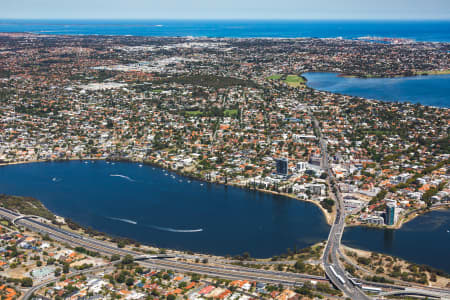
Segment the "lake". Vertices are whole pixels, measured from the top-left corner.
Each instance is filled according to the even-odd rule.
[[[393,101],[419,103],[426,105],[442,107],[450,107],[450,75],[434,75],[407,77],[385,78],[355,78],[339,77],[337,73],[324,73],[319,72],[315,73],[304,73],[303,76],[308,80],[307,85],[312,88],[319,90],[371,99],[393,102]]]
[[[343,244],[354,248],[384,253],[396,256],[418,264],[425,264],[445,271],[450,274],[450,210],[438,210],[422,215],[403,225],[401,229],[396,230],[386,229],[378,229],[363,227],[350,227],[345,230],[342,241]]]
[[[287,248],[302,248],[327,239],[329,228],[320,209],[313,204],[276,195],[268,194],[192,180],[151,166],[122,162],[109,163],[104,161],[71,161],[60,162],[37,163],[0,167],[0,193],[35,197],[53,212],[64,217],[68,217],[81,224],[112,235],[128,237],[144,243],[166,248],[185,250],[220,255],[234,255],[248,252],[254,257],[268,257],[285,253]]]

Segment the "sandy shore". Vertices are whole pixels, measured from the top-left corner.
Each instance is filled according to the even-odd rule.
[[[328,224],[329,225],[333,225],[332,224],[334,220],[335,212],[335,208],[333,205],[333,212],[331,213],[330,214],[327,210],[322,207],[318,201],[316,201],[308,199],[300,199],[298,198],[294,195],[286,193],[283,193],[261,189],[255,189],[258,191],[272,194],[277,195],[279,195],[291,198],[300,201],[308,202],[316,205],[322,212]]]

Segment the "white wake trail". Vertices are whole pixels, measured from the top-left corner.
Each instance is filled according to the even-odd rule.
[[[168,227],[164,227],[153,225],[147,225],[150,227],[154,229],[160,230],[163,231],[181,233],[189,233],[202,232],[203,230],[202,228],[198,229],[184,229],[186,230],[180,229],[176,229]]]
[[[118,177],[123,178],[131,182],[135,182],[135,180],[127,176],[119,174],[111,174],[108,176],[114,177]]]
[[[116,220],[119,221],[135,225],[137,224],[137,222],[132,220],[119,218],[112,217],[108,217],[108,219]]]

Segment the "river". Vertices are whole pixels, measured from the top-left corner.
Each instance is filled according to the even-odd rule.
[[[407,77],[385,78],[352,78],[337,76],[340,74],[334,73],[326,73],[319,72],[315,73],[304,73],[303,75],[307,80],[307,85],[314,89],[347,95],[392,102],[408,102],[441,107],[450,107],[450,75],[434,75]]]
[[[405,224],[401,228],[396,230],[388,229],[379,229],[363,227],[350,227],[345,230],[342,241],[342,244],[355,248],[383,253],[396,256],[418,264],[425,264],[445,271],[450,274],[450,210],[440,210],[430,212],[420,216]]]
[[[71,161],[22,164],[0,167],[0,193],[35,197],[53,212],[64,217],[68,217],[81,224],[114,235],[132,238],[140,242],[166,248],[185,250],[218,255],[234,255],[249,252],[253,257],[262,258],[285,253],[287,248],[302,248],[327,239],[329,227],[320,209],[313,204],[280,196],[193,180],[152,166],[123,162],[87,161]],[[343,244],[357,248],[391,254],[416,263],[425,264],[450,272],[450,261],[447,256],[450,251],[450,211],[435,211],[418,217],[397,230],[386,230],[357,227],[346,228],[343,238]]]
[[[196,181],[153,167],[136,163],[95,161],[69,161],[12,165],[0,168],[0,193],[35,197],[53,212],[64,217],[68,217],[81,224],[112,235],[128,237],[144,243],[166,248],[188,250],[219,255],[234,255],[249,252],[252,257],[268,257],[285,253],[287,248],[302,248],[327,239],[329,228],[320,209],[313,204],[292,199],[286,197]]]

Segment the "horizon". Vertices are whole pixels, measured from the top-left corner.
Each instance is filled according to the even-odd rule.
[[[280,0],[276,2],[269,0],[230,0],[226,2],[220,2],[205,0],[182,1],[178,0],[163,1],[157,0],[150,2],[146,0],[129,0],[125,2],[118,0],[88,0],[68,1],[46,0],[16,0],[3,3],[0,19],[124,19],[128,20],[151,19],[206,19],[249,19],[262,20],[280,19],[287,20],[291,19],[300,20],[304,19],[325,20],[335,19],[358,20],[416,20],[420,19],[435,20],[450,20],[450,0],[430,0],[426,2],[419,0],[380,0],[376,2],[355,0],[317,0],[313,2],[305,0]]]
[[[410,19],[406,18],[360,18],[308,18],[285,18],[287,19],[279,18],[147,18],[137,18],[133,19],[127,18],[4,18],[0,17],[0,21],[128,21],[139,22],[162,21],[267,21],[290,22],[312,21],[310,22],[319,21],[333,21],[340,22],[338,21],[353,22],[363,22],[367,21],[374,22],[426,22],[450,22],[450,18],[434,19],[430,18],[419,19],[413,18]]]

